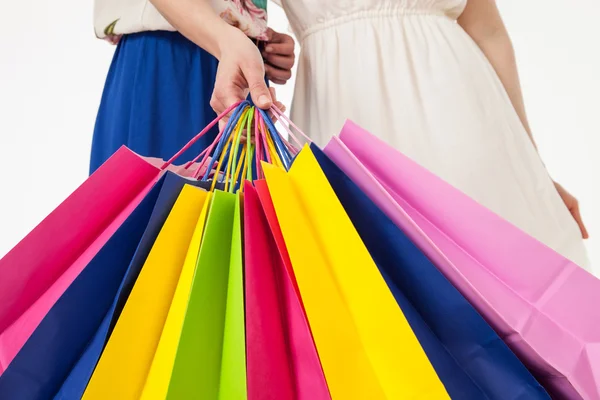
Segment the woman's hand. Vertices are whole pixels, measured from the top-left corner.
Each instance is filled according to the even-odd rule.
[[[269,89],[275,106],[282,112],[286,111],[285,105],[277,100],[275,88],[271,87]],[[241,135],[241,143],[246,143],[248,134],[246,129],[244,128]],[[270,111],[268,113],[273,123],[277,122],[278,118],[275,114]],[[252,133],[251,137],[251,141],[254,145],[254,136]]]
[[[234,103],[245,100],[249,92],[255,105],[263,109],[269,109],[273,103],[273,99],[264,79],[265,70],[263,60],[259,51],[255,44],[238,29],[232,28],[222,40],[220,59],[213,93],[210,104],[217,114],[221,113]],[[226,118],[220,122],[221,128],[226,121]]]
[[[184,36],[219,59],[216,82],[211,101],[212,108],[219,114],[233,104],[246,98],[249,92],[255,105],[267,110],[273,103],[270,93],[264,80],[265,70],[264,63],[260,52],[253,42],[240,30],[228,24],[214,11],[210,0],[150,0],[162,15]]]
[[[580,212],[578,200],[559,184],[554,182],[555,187],[567,208],[577,223],[581,232],[581,234],[584,239],[588,239],[589,235],[587,230],[583,222]]]
[[[262,54],[265,61],[265,66],[267,78],[272,82],[276,84],[285,84],[291,78],[292,74],[291,70],[295,62],[294,45],[294,41],[292,37],[286,34],[276,32],[269,28],[267,34],[269,39],[266,43]]]

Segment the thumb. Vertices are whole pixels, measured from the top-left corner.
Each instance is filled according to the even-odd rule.
[[[268,30],[267,34],[268,38],[267,42],[272,43],[281,43],[283,38],[286,36],[282,34],[273,30],[270,28],[268,28]]]
[[[242,71],[247,82],[251,97],[255,105],[262,109],[267,109],[271,107],[273,101],[269,90],[264,79],[264,65],[252,65],[242,70]]]
[[[268,41],[272,41],[274,36],[276,33],[273,29],[269,28],[268,27],[266,32],[267,40]]]

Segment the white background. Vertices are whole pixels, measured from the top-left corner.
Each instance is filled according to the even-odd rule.
[[[86,178],[93,125],[105,77],[114,47],[94,38],[92,26],[92,0],[66,0],[55,2],[44,0],[16,1],[0,0],[3,17],[0,26],[0,216],[0,255],[4,254]],[[515,46],[530,122],[544,160],[554,178],[579,197],[592,238],[587,244],[598,273],[600,271],[600,149],[600,27],[597,23],[600,7],[598,0],[502,0],[499,5]],[[287,30],[287,23],[282,10],[272,4],[270,11],[271,26],[278,30]],[[288,86],[278,89],[278,98],[289,105],[294,86],[292,81]]]

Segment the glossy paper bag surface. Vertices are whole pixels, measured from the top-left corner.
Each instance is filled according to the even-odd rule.
[[[111,304],[125,272],[135,252],[153,210],[163,182],[159,182],[111,237],[61,297],[42,321],[2,376],[0,376],[0,398],[12,399],[37,400],[52,398],[60,388],[71,369],[93,336]]]
[[[395,222],[407,232],[412,231],[413,239],[444,274],[479,311],[553,396],[571,398],[600,399],[600,368],[597,350],[600,343],[600,310],[594,305],[600,302],[600,281],[584,270],[512,225],[354,124],[347,123],[340,136],[341,140],[367,170],[357,170],[357,177],[352,176],[361,186]]]
[[[288,270],[291,266],[285,245],[282,241],[279,248],[274,236],[281,235],[266,183],[262,181],[255,181],[256,189],[247,182],[244,192],[244,218],[246,317],[246,330],[248,377],[248,400],[285,399],[311,400],[330,399],[329,392],[300,299]]]
[[[191,289],[191,285],[195,274],[199,251],[203,235],[206,218],[210,204],[211,193],[207,193],[207,197],[205,201],[193,234],[167,317],[153,361],[145,383],[141,399],[147,400],[154,399],[161,400],[166,398],[167,392],[178,347]]]
[[[315,159],[309,148],[305,148],[296,158],[289,174],[279,169],[264,165],[268,185],[290,256],[307,315],[332,398],[362,399],[428,397],[442,399],[449,397],[365,247]]]
[[[383,275],[437,372],[452,398],[477,400],[481,399],[514,400],[522,398],[549,400],[549,396],[524,366],[484,320],[458,291],[392,221],[319,149],[314,144],[311,148],[337,195]]]
[[[93,323],[91,319],[89,323],[99,327],[77,363],[72,369],[55,398],[56,400],[77,399],[81,398],[107,341],[130,294],[134,284],[162,227],[185,184],[196,185],[200,186],[200,182],[190,180],[168,171],[160,182],[160,193],[145,231],[123,279],[116,295],[108,291],[103,291],[90,297],[87,301],[95,301],[98,297],[114,299],[101,321],[99,316]],[[73,349],[63,349],[64,354]]]
[[[0,358],[0,374],[6,368],[54,304],[145,196],[160,175],[160,170],[126,148],[121,148],[104,164],[7,254],[0,261]]]
[[[241,243],[239,199],[233,194],[217,191],[213,196],[212,202],[208,215],[181,335],[169,386],[167,398],[171,399],[194,398],[209,398],[213,399],[246,398],[245,372],[245,352],[243,324],[243,291],[241,257]],[[221,385],[226,381],[229,387],[225,389]]]
[[[189,180],[171,172],[167,172],[164,177],[158,198],[155,206],[145,231],[123,279],[116,295],[108,291],[103,291],[90,297],[88,301],[97,300],[99,295],[103,298],[114,298],[113,302],[107,310],[101,323],[99,319],[94,322],[95,326],[100,325],[94,336],[65,381],[55,398],[57,400],[78,399],[82,397],[86,387],[108,338],[124,306],[136,280],[160,231],[184,185],[187,184],[202,187],[201,182]],[[73,349],[63,349],[65,355]]]
[[[139,398],[160,337],[195,226],[207,195],[206,191],[190,186],[184,186],[151,251],[143,267],[84,394],[83,399],[106,399],[110,398],[127,399]]]
[[[242,194],[237,194],[235,201],[235,205],[229,262],[229,270],[227,290],[225,321],[223,339],[223,354],[222,358],[219,396],[219,400],[242,400],[247,398],[245,327],[243,265],[242,242]]]

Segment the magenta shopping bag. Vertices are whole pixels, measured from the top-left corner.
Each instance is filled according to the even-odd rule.
[[[55,303],[143,199],[164,171],[169,170],[185,176],[193,176],[203,171],[200,164],[187,163],[184,167],[176,167],[172,163],[206,133],[225,115],[235,108],[237,103],[224,112],[193,138],[176,154],[169,160],[145,159],[123,146],[6,255],[0,261],[0,371],[1,375]]]
[[[53,305],[146,194],[162,171],[128,149],[124,147],[119,150],[5,256],[0,261],[0,345],[0,373],[2,373]]]
[[[600,307],[600,281],[584,270],[479,204],[411,160],[354,124],[347,122],[338,138],[334,138],[326,148],[326,152],[361,188],[428,256],[445,275],[480,312],[548,390],[557,398],[600,400]]]
[[[247,366],[247,391],[248,400],[288,399],[305,400],[327,400],[331,399],[311,333],[296,286],[291,266],[272,203],[265,181],[255,181],[256,189],[247,181],[244,190],[245,295]]]

